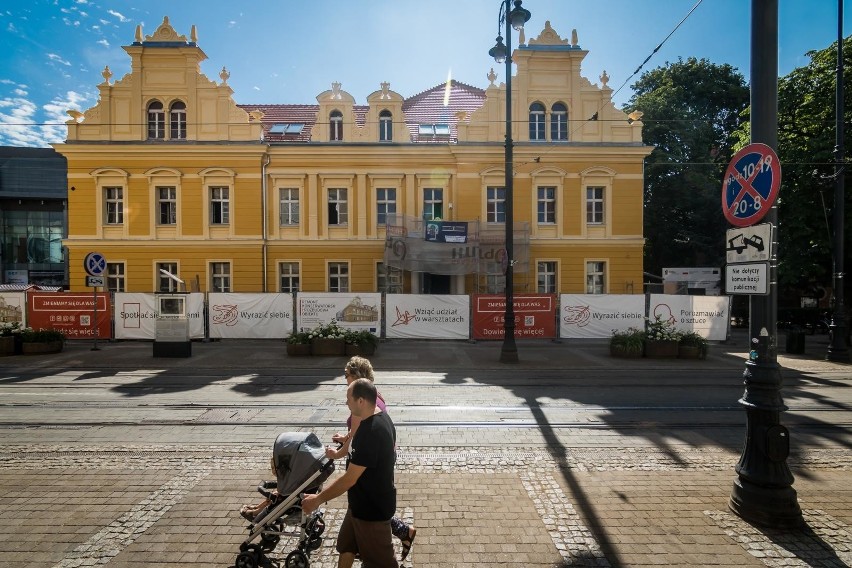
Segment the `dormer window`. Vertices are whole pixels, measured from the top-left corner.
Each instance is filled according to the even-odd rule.
[[[149,139],[161,140],[165,138],[165,114],[163,104],[158,101],[153,101],[148,106],[147,116],[148,138]]]
[[[382,110],[379,115],[379,141],[392,141],[392,115],[390,111],[386,110]]]
[[[449,124],[440,123],[438,124],[419,124],[419,136],[439,136],[450,137],[450,128]]]
[[[304,127],[304,123],[275,123],[269,130],[269,134],[300,134]]]
[[[534,103],[530,105],[529,118],[529,137],[530,141],[545,141],[545,107],[540,103]]]
[[[174,140],[182,140],[186,139],[186,104],[181,101],[177,101],[172,104],[170,110],[170,138]]]
[[[343,141],[343,116],[341,112],[337,110],[331,112],[329,117],[330,131],[329,139],[332,141]]]

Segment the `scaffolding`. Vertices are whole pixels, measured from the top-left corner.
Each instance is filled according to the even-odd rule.
[[[503,225],[483,225],[479,220],[446,222],[399,215],[388,215],[386,225],[386,242],[384,260],[387,273],[385,291],[389,293],[402,293],[404,273],[425,273],[456,276],[472,276],[475,293],[504,293],[506,264],[505,229]],[[526,291],[529,286],[529,222],[514,223],[513,253],[514,289]],[[441,239],[440,228],[443,224],[457,228],[466,224],[463,240],[460,234],[454,235],[454,242],[447,242]]]

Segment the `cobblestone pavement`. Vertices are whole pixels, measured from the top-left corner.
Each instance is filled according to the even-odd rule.
[[[852,488],[849,484],[852,456],[842,448],[815,449],[790,461],[807,525],[800,531],[777,531],[755,528],[727,511],[736,454],[728,450],[696,449],[684,446],[674,452],[649,449],[567,449],[559,455],[541,448],[524,451],[494,448],[410,447],[399,449],[398,477],[400,514],[418,526],[418,536],[407,566],[848,566],[852,561]],[[0,563],[69,568],[81,566],[230,566],[248,532],[237,512],[239,505],[259,499],[254,487],[266,474],[269,446],[209,446],[139,445],[110,449],[81,445],[70,451],[64,445],[3,446],[0,459]],[[345,498],[337,498],[326,508],[327,538],[311,558],[312,567],[335,567],[334,536],[345,511]],[[295,541],[284,539],[270,556],[270,565],[281,564]]]

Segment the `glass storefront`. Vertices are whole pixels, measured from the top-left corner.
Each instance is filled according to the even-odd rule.
[[[67,286],[67,281],[62,243],[65,221],[65,206],[63,200],[3,200],[0,215],[0,264],[2,268],[0,282],[8,284],[33,284],[49,286]]]

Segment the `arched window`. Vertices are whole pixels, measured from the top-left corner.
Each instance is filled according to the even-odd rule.
[[[545,107],[540,103],[534,103],[530,105],[529,118],[529,137],[530,141],[545,141]]]
[[[160,101],[153,101],[148,105],[147,116],[148,139],[165,139],[165,115],[163,105]]]
[[[170,110],[170,139],[186,139],[186,104],[181,101],[177,101],[172,104]]]
[[[379,137],[380,141],[392,141],[392,115],[390,111],[386,110],[382,110],[379,115]]]
[[[567,107],[562,103],[556,103],[552,106],[551,113],[551,141],[568,141],[568,136],[567,126],[568,116]]]
[[[330,112],[329,122],[330,124],[330,141],[343,141],[343,116],[341,112],[337,110]]]

